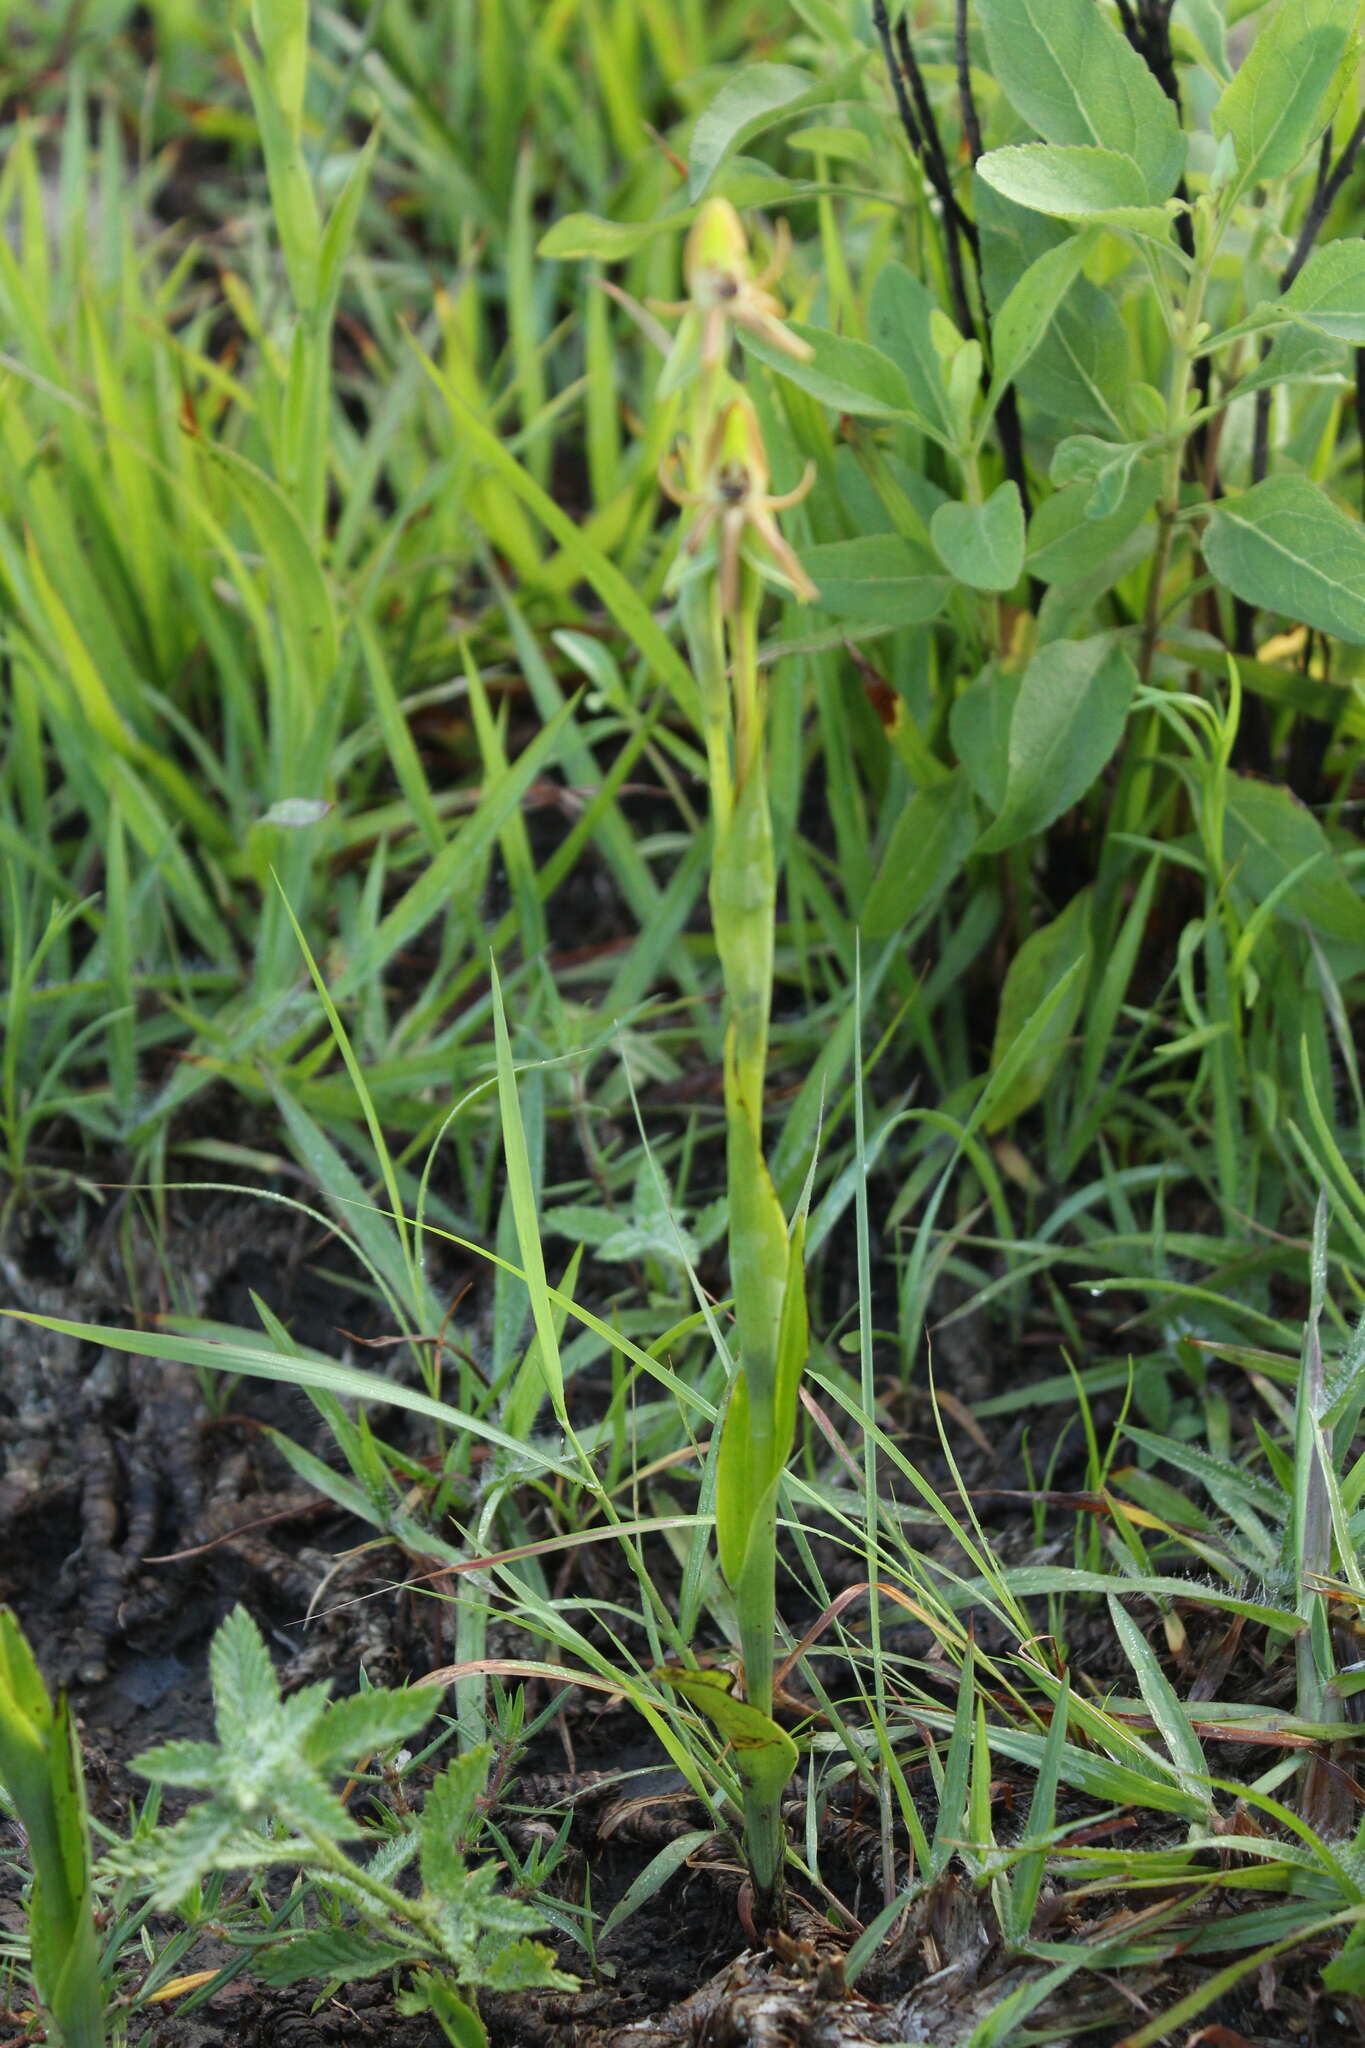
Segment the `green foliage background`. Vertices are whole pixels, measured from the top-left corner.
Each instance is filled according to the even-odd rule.
[[[251,1337],[174,1319],[128,1347],[312,1383],[347,1472],[285,1454],[385,1533],[458,1561],[527,1543],[534,1492],[557,1539],[614,1528],[640,1599],[631,1625],[558,1614],[538,1559],[503,1566],[458,1622],[466,1668],[504,1606],[602,1680],[621,1673],[673,1758],[723,1811],[734,1772],[648,1674],[735,1617],[708,1550],[711,1425],[725,1400],[721,1044],[699,704],[669,579],[678,537],[657,485],[681,424],[664,366],[686,225],[719,192],[785,264],[775,284],[809,360],[747,332],[742,363],[780,493],[814,464],[816,487],[783,521],[818,598],[772,589],[762,622],[779,906],[766,1145],[788,1215],[811,1171],[812,1399],[784,1501],[794,1605],[832,1605],[802,1523],[832,1516],[861,1572],[929,1605],[965,1685],[934,1765],[950,1831],[929,1840],[885,1750],[897,1713],[937,1727],[913,1673],[837,1638],[859,1676],[838,1722],[923,1872],[942,1869],[962,1819],[1003,1924],[1024,1942],[1043,1866],[991,1860],[990,1745],[1037,1772],[1045,1834],[1058,1779],[1211,1823],[1175,1586],[1193,1562],[1279,1656],[1295,1636],[1301,1727],[1340,1729],[1351,1658],[1334,1646],[1322,1587],[1355,1612],[1364,1485],[1351,1328],[1365,1282],[1365,1115],[1353,1024],[1365,946],[1358,820],[1365,634],[1359,12],[1353,0],[917,4],[478,0],[206,9],[93,1],[59,21],[41,4],[7,9],[0,214],[0,630],[3,645],[1,1231],[81,1245],[119,1179],[172,1267],[178,1182],[226,1183],[305,1203],[331,1223],[406,1350],[369,1376],[304,1351],[270,1315]],[[1006,1569],[897,1446],[884,1405],[965,1322],[984,1351],[1031,1367],[937,1379],[1044,1482],[1069,1440],[1107,1508],[1068,1524],[1065,1564]],[[1137,1751],[1115,1721],[1055,1750],[1038,1704],[1070,1695],[1023,1647],[1114,1582],[1156,1603],[1166,1664],[1119,1607],[1114,1635],[1154,1730]],[[1029,1709],[977,1727],[962,1608],[992,1600],[1028,1665]],[[339,1398],[386,1393],[437,1427],[444,1466],[414,1519],[403,1457]],[[967,1560],[950,1586],[879,1511],[877,1458],[890,1459]],[[420,1338],[443,1325],[450,1250],[493,1253],[445,1357]],[[1320,1914],[1360,1907],[1352,1877],[1277,1874]],[[464,1527],[448,1521],[479,1430],[494,1474]],[[668,1532],[677,1600],[655,1590],[633,1523]],[[465,1668],[455,1710],[470,1743],[487,1733],[487,1682]],[[1342,1816],[1300,1783],[1292,1813],[1323,1842]]]

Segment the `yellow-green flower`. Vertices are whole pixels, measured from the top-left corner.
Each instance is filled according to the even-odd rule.
[[[699,335],[701,367],[712,371],[725,360],[731,328],[743,328],[796,360],[808,360],[813,349],[783,323],[781,302],[767,289],[784,268],[789,242],[785,222],[779,226],[772,260],[758,275],[752,274],[748,242],[741,219],[730,201],[716,197],[703,204],[689,233],[684,254],[684,273],[689,299],[657,309],[686,316],[677,341],[684,350]]]
[[[809,463],[798,487],[783,494],[770,495],[768,462],[759,422],[751,401],[740,392],[726,403],[716,418],[704,455],[699,491],[685,491],[674,484],[665,468],[659,475],[666,494],[677,504],[698,511],[683,543],[686,554],[696,554],[714,527],[719,534],[719,590],[723,609],[732,616],[739,606],[742,547],[747,534],[752,533],[780,575],[796,596],[807,602],[819,595],[776,523],[775,514],[796,504],[807,494],[815,478],[815,463]]]

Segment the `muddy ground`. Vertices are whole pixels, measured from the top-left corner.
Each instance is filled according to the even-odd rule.
[[[256,1382],[206,1389],[189,1369],[114,1353],[11,1324],[0,1335],[0,1596],[15,1606],[49,1680],[69,1686],[85,1740],[92,1813],[118,1832],[143,1789],[127,1762],[148,1745],[207,1726],[207,1646],[220,1619],[240,1599],[266,1630],[285,1689],[325,1675],[344,1693],[362,1665],[374,1683],[400,1683],[450,1661],[449,1613],[440,1603],[389,1589],[411,1568],[397,1551],[369,1551],[337,1569],[336,1558],[369,1534],[299,1486],[261,1432],[268,1422],[327,1456],[319,1419],[302,1394]],[[951,1877],[889,1941],[849,1996],[842,1988],[842,1949],[881,1905],[880,1848],[873,1817],[852,1804],[828,1817],[821,1861],[843,1913],[797,1896],[791,1936],[777,1953],[754,1944],[733,1852],[720,1842],[700,1854],[600,1949],[597,1977],[567,1942],[559,1954],[583,1990],[481,2000],[492,2040],[502,2048],[561,2042],[567,2048],[851,2048],[873,2042],[957,2043],[1026,1973],[1001,1950],[988,1911],[966,1883]],[[604,1916],[663,1843],[705,1820],[668,1775],[629,1708],[567,1691],[504,1795],[497,1821],[520,1847],[573,1812],[562,1889]],[[266,1295],[302,1340],[338,1354],[374,1326],[370,1303],[337,1281],[335,1250],[312,1225],[280,1223],[249,1198],[172,1198],[170,1236],[137,1280],[142,1310],[164,1305],[171,1272],[177,1308],[252,1328],[251,1289]],[[321,1987],[265,1992],[239,1976],[205,2008],[137,2015],[129,2038],[167,2048],[222,2042],[304,2048],[340,2043],[437,2048],[433,2024],[396,2017],[387,1986],[370,1983],[317,2005]],[[129,1322],[128,1244],[141,1241],[116,1200],[78,1257],[41,1221],[0,1255],[0,1303],[87,1321]],[[1365,2038],[1365,2011],[1320,1996],[1312,1954],[1240,1985],[1190,2038],[1220,2048],[1347,2044]],[[1010,2039],[1116,2043],[1191,1987],[1196,1970],[1177,1959],[1145,1976],[1080,1975]],[[1056,1366],[1041,1331],[1015,1351],[957,1327],[956,1384],[966,1402]],[[986,1446],[965,1435],[959,1447],[965,1484],[1005,1492],[1022,1485],[1016,1428]],[[994,1541],[1016,1558],[1034,1548],[1032,1507],[982,1495]],[[949,1483],[927,1419],[907,1413],[907,1443],[924,1470]],[[1095,1677],[1119,1676],[1105,1625],[1079,1646]],[[1084,1484],[1080,1431],[1053,1471],[1054,1489]],[[1000,1781],[999,1801],[1026,1809],[1028,1785]],[[1085,1913],[1070,1905],[1056,1938],[1084,1932]],[[1133,1815],[1125,1840],[1141,1842],[1156,1822]],[[1266,1696],[1281,1674],[1242,1674]],[[186,1968],[222,1961],[208,1943]],[[1218,1760],[1229,1776],[1246,1769],[1245,1756]],[[19,1912],[12,1882],[0,1926]]]

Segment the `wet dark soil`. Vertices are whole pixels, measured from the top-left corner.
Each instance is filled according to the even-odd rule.
[[[119,1835],[145,1790],[128,1763],[151,1743],[204,1731],[211,1714],[206,1651],[219,1621],[242,1600],[266,1633],[285,1690],[324,1676],[340,1691],[417,1678],[451,1660],[447,1608],[394,1590],[411,1566],[397,1550],[353,1549],[373,1534],[300,1485],[272,1447],[266,1425],[327,1457],[327,1435],[306,1396],[266,1382],[206,1385],[190,1370],[9,1323],[0,1325],[0,1596],[15,1608],[50,1682],[67,1685],[79,1714],[94,1819]],[[1030,1974],[1001,1949],[988,1905],[950,1873],[845,1993],[841,1955],[883,1898],[876,1817],[850,1796],[821,1822],[823,1898],[797,1885],[791,1933],[766,1950],[753,1930],[732,1845],[711,1837],[590,1960],[565,1938],[560,1965],[580,1978],[580,1992],[485,1996],[480,2003],[495,2048],[742,2048],[845,2048],[867,2042],[965,2043],[985,2014]],[[335,1247],[243,1197],[174,1210],[159,1258],[130,1286],[127,1232],[105,1231],[73,1261],[42,1231],[0,1253],[0,1305],[126,1326],[135,1308],[166,1301],[165,1274],[174,1271],[176,1309],[252,1329],[254,1291],[268,1299],[300,1340],[336,1355],[382,1332],[367,1294],[338,1280]],[[495,1820],[520,1855],[572,1814],[568,1850],[555,1880],[569,1905],[589,1898],[599,1923],[664,1845],[706,1822],[624,1705],[566,1693],[504,1789]],[[210,2000],[135,2011],[128,2038],[149,2048],[203,2048],[216,2041],[307,2048],[342,2042],[425,2048],[442,2040],[429,2020],[399,2018],[386,1984],[358,1984],[319,2004],[320,1986],[264,1991],[239,1974]],[[1359,2041],[1365,2012],[1321,1998],[1311,1955],[1242,1984],[1217,2009],[1208,2048]],[[1197,1968],[1176,1959],[1145,1974],[1079,1976],[1011,2038],[1113,2043],[1192,1987]],[[1033,1552],[1037,1535],[1013,1436],[993,1442],[967,1431],[959,1464],[1005,1554]],[[1020,1356],[954,1325],[942,1340],[958,1346],[960,1402],[983,1399],[1021,1371]],[[1109,1630],[1097,1623],[1093,1640],[1071,1645],[1098,1686],[1120,1674]],[[916,1459],[948,1487],[929,1416],[910,1406],[905,1425]],[[1053,1490],[1082,1484],[1080,1445],[1054,1465]],[[228,1952],[208,1941],[183,1969],[220,1967]],[[1028,1785],[1000,1781],[999,1802],[1026,1812]],[[0,1926],[19,1924],[13,1861]],[[1215,1660],[1220,1645],[1195,1623],[1196,1654]],[[1059,1937],[1078,1933],[1095,1906],[1074,1909]],[[0,1845],[11,1859],[20,1848],[12,1825],[0,1823]],[[798,1797],[791,1816],[798,1841],[807,1819]],[[912,1629],[897,1646],[923,1657]]]

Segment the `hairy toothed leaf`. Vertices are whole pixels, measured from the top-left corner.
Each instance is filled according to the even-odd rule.
[[[461,1753],[436,1777],[425,1797],[418,1825],[422,1882],[437,1898],[458,1900],[468,1874],[462,1846],[473,1822],[477,1801],[486,1791],[493,1747],[486,1742]]]
[[[337,1770],[353,1765],[363,1756],[394,1747],[424,1727],[438,1709],[444,1694],[444,1686],[418,1684],[393,1688],[374,1688],[331,1703],[303,1740],[303,1753],[314,1769]]]
[[[274,1947],[253,1952],[252,1972],[268,1985],[284,1987],[313,1977],[345,1983],[374,1976],[421,1957],[421,1946],[377,1936],[354,1926],[314,1930]]]

